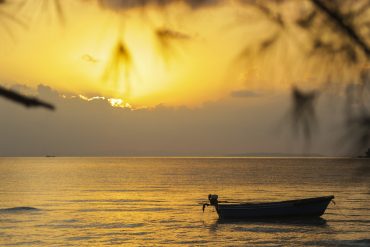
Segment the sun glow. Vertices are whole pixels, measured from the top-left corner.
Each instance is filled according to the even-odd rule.
[[[84,95],[88,98],[98,94],[107,98],[118,99],[138,107],[144,106],[169,105],[175,106],[184,105],[195,105],[222,97],[241,85],[237,79],[226,75],[231,61],[235,54],[223,48],[233,37],[225,38],[217,37],[222,22],[215,16],[212,20],[215,26],[209,30],[209,17],[203,13],[193,12],[180,5],[170,6],[166,17],[157,8],[147,8],[145,17],[140,9],[127,10],[124,14],[117,14],[110,11],[103,11],[95,6],[83,5],[84,13],[79,12],[83,3],[76,3],[70,6],[66,4],[66,10],[69,14],[66,25],[62,26],[58,23],[33,23],[31,32],[18,32],[20,46],[15,47],[7,46],[0,47],[0,52],[4,53],[7,59],[0,58],[0,64],[4,70],[8,72],[6,80],[22,83],[26,82],[30,87],[42,83],[62,92]],[[232,11],[226,8],[216,11],[222,11],[223,20],[232,18]],[[127,105],[113,100],[115,106]],[[173,19],[170,25],[166,22],[166,18]],[[211,12],[216,10],[205,9],[200,11]],[[115,60],[117,51],[122,55]],[[231,87],[229,81],[234,81]],[[192,14],[192,18],[185,17]],[[116,46],[121,42],[122,46]]]
[[[123,99],[119,98],[106,98],[101,96],[97,96],[91,97],[90,98],[83,95],[78,95],[78,99],[79,98],[86,101],[90,101],[99,100],[108,101],[109,103],[112,107],[125,108],[133,109],[133,108],[129,103],[124,101]],[[62,97],[64,98],[68,98],[67,96],[63,95]]]
[[[108,99],[108,100],[111,105],[111,106],[116,107],[123,108],[127,108],[132,109],[132,106],[128,103],[127,102],[125,103],[123,99],[115,98],[112,98]]]
[[[194,106],[229,96],[231,92],[238,90],[285,90],[298,80],[301,86],[306,81],[312,86],[326,71],[317,70],[318,61],[308,62],[290,69],[291,65],[304,60],[295,47],[289,44],[285,47],[279,43],[267,53],[256,53],[260,48],[253,43],[257,40],[266,40],[266,35],[276,31],[269,21],[262,21],[250,28],[246,25],[235,25],[235,23],[248,23],[237,19],[253,16],[256,12],[246,13],[233,1],[223,4],[193,10],[177,1],[163,9],[153,6],[130,8],[118,13],[84,1],[65,1],[64,10],[68,15],[63,26],[58,21],[50,23],[45,21],[45,16],[31,23],[28,31],[18,31],[14,34],[17,38],[17,44],[6,43],[0,47],[0,65],[3,71],[3,80],[33,86],[44,84],[63,92],[90,97],[100,95],[110,99],[122,99],[122,103],[114,102],[115,106],[126,106],[127,101],[135,107],[163,105],[176,106]],[[240,62],[239,58],[242,51],[249,52],[249,57]],[[345,76],[344,72],[337,75],[344,81],[354,75]],[[244,50],[249,45],[253,50]],[[357,70],[352,70],[355,75]]]

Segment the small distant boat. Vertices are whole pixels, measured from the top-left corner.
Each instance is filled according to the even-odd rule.
[[[208,198],[210,203],[203,204],[203,211],[206,206],[214,206],[220,219],[262,219],[277,218],[300,217],[319,217],[324,214],[325,211],[330,202],[334,199],[334,196],[327,196],[294,200],[275,202],[251,203],[231,203],[218,201],[218,195],[209,195]]]

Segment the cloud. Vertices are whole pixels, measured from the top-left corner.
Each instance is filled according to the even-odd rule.
[[[112,107],[108,99],[102,97],[88,98],[77,96],[64,96],[51,88],[39,85],[37,96],[43,99],[51,99],[58,109],[54,113],[40,109],[28,110],[19,105],[0,99],[0,114],[2,118],[0,132],[0,156],[42,156],[46,155],[69,156],[96,156],[103,155],[122,156],[205,155],[221,155],[251,153],[298,153],[302,152],[299,145],[280,133],[276,133],[275,128],[288,106],[290,100],[285,96],[259,97],[251,104],[231,98],[216,102],[208,103],[201,107],[194,108],[157,106],[153,108],[139,109],[134,110],[128,107]],[[311,151],[317,153],[330,152],[332,147],[328,141],[333,139],[333,132],[324,130]],[[334,118],[330,116],[331,122]]]
[[[262,95],[260,94],[250,90],[240,90],[238,91],[233,91],[231,94],[232,97],[241,98],[258,97],[259,97]]]
[[[40,97],[49,99],[53,100],[57,100],[59,97],[59,92],[55,90],[54,91],[51,87],[41,84],[37,86],[37,93]]]
[[[178,1],[170,0],[99,0],[99,3],[104,7],[116,10],[122,10],[139,7],[145,7],[150,5],[154,5],[162,7],[172,4],[176,2],[180,2],[185,4],[194,9],[211,5],[219,4],[220,0],[176,0]]]

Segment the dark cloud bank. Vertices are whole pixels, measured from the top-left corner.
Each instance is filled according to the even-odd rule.
[[[57,110],[52,112],[41,109],[28,109],[0,98],[0,112],[1,116],[0,129],[0,156],[42,156],[46,155],[71,156],[161,156],[169,155],[178,156],[217,156],[237,154],[268,153],[300,153],[304,150],[298,142],[289,136],[284,117],[289,107],[289,98],[285,95],[276,96],[250,97],[251,92],[239,92],[232,98],[217,102],[209,103],[194,109],[190,109],[185,107],[173,108],[161,106],[151,109],[132,110],[125,108],[112,108],[106,100],[85,101],[79,98],[63,98],[56,92],[47,87],[39,86],[38,91],[39,97],[53,103],[57,106]],[[320,132],[310,152],[332,155],[337,153],[333,148],[338,133],[326,130],[333,129],[332,122],[327,122],[323,119]],[[331,109],[322,108],[323,115],[331,111],[330,121],[335,120],[335,115]]]

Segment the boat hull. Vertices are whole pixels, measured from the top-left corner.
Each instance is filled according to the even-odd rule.
[[[301,217],[319,217],[323,215],[328,205],[335,196],[328,196],[326,197],[309,198],[307,199],[286,201],[278,202],[267,203],[245,204],[223,204],[221,203],[216,206],[216,209],[220,219],[248,219],[271,218]]]

